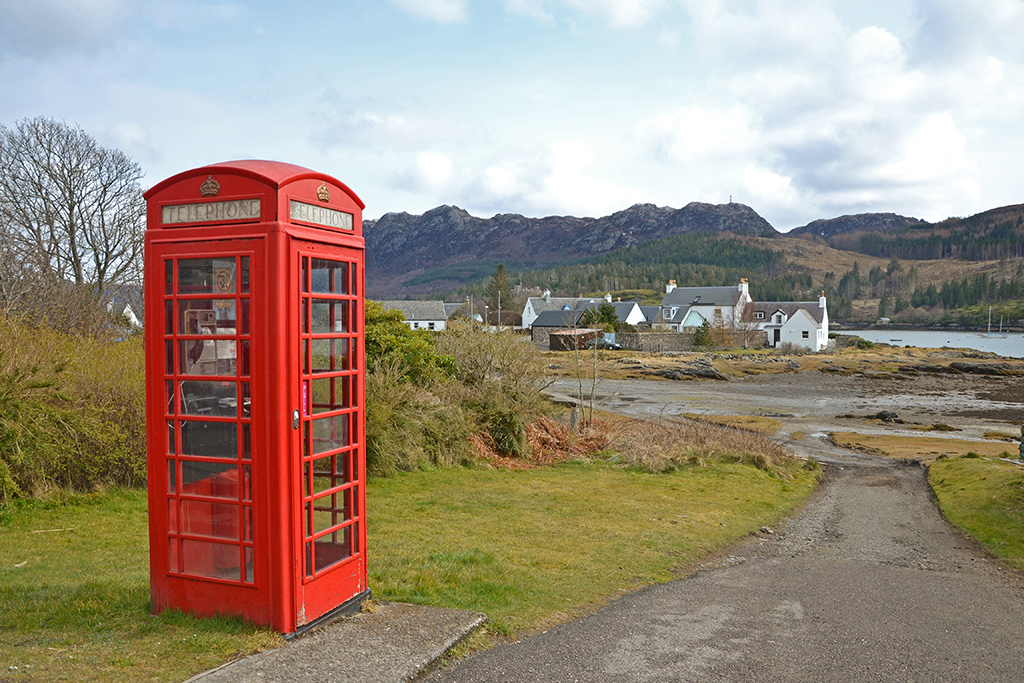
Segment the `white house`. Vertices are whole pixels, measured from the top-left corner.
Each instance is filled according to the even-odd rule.
[[[669,330],[680,332],[699,327],[706,321],[710,324],[720,324],[731,328],[740,322],[744,308],[749,304],[753,303],[748,291],[748,282],[744,277],[737,286],[703,287],[677,287],[675,280],[670,280],[660,306],[661,312],[652,322],[652,329]]]
[[[378,303],[388,309],[400,311],[411,329],[421,329],[439,331],[446,329],[447,320],[444,302],[440,301],[394,300],[390,301],[378,301]]]
[[[826,297],[823,292],[817,302],[761,302],[754,305],[754,319],[765,333],[767,346],[777,347],[781,344],[786,343],[807,348],[815,353],[828,347],[829,326]]]
[[[610,294],[605,294],[603,301],[585,300],[587,302],[577,304],[576,309],[582,311],[589,309],[598,310],[602,304],[611,304],[615,309],[618,321],[634,326],[647,321],[643,311],[637,302],[633,301],[625,302],[621,301],[613,301]]]

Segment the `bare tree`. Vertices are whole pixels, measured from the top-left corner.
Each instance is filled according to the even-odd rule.
[[[140,182],[143,175],[142,168],[122,151],[102,147],[80,128],[43,117],[22,120],[11,129],[0,125],[0,247],[5,261],[12,257],[19,267],[1,269],[0,293],[12,296],[19,295],[15,281],[28,275],[24,268],[46,281],[88,290],[99,299],[111,285],[138,284],[141,280],[145,205]]]

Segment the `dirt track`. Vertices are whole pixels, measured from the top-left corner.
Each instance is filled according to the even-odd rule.
[[[596,614],[520,642],[497,647],[430,676],[431,681],[587,681],[591,682],[806,681],[835,683],[933,681],[1021,681],[1024,670],[1024,597],[1019,574],[1002,569],[976,544],[951,528],[941,517],[930,495],[923,466],[838,449],[816,435],[835,428],[835,415],[893,410],[909,421],[952,424],[977,437],[990,430],[1015,431],[1003,418],[1019,418],[1022,405],[1013,380],[876,383],[848,377],[817,377],[813,372],[725,382],[603,382],[599,390],[602,409],[643,417],[705,411],[720,414],[771,415],[784,424],[779,439],[826,464],[824,484],[800,514],[778,530],[749,539],[710,561],[696,575],[623,597]],[[868,424],[858,419],[862,430],[900,431],[905,425]],[[576,385],[568,383],[552,388],[568,395]],[[809,433],[809,439],[787,439],[797,430]]]

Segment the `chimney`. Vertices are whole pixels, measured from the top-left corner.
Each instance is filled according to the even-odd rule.
[[[543,295],[545,302],[550,303],[551,298],[551,294],[550,290],[544,290]]]
[[[748,295],[748,282],[747,278],[741,278],[738,285],[738,290],[741,295]]]
[[[668,284],[667,284],[665,292],[668,294],[672,292],[676,287],[676,281],[674,280],[669,280]]]
[[[826,308],[826,300],[825,293],[826,292],[822,291],[819,300],[819,308],[824,309]]]
[[[604,297],[605,302],[611,303],[612,301],[612,297],[610,293],[606,293]]]

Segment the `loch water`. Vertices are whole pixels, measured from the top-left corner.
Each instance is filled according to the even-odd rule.
[[[951,331],[875,329],[863,330],[837,331],[837,334],[856,335],[868,341],[902,347],[909,346],[927,348],[968,348],[980,351],[991,352],[1005,357],[1024,358],[1024,336],[1020,332],[1006,333],[1005,337],[990,336],[974,331]]]

